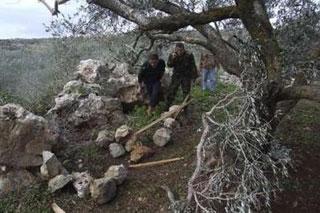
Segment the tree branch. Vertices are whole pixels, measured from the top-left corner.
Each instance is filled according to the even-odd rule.
[[[98,5],[102,7],[110,10],[118,15],[139,25],[141,29],[146,31],[155,30],[163,30],[172,32],[190,25],[201,25],[216,21],[219,21],[230,18],[237,18],[239,17],[236,6],[230,6],[218,8],[214,8],[208,11],[200,13],[185,13],[174,15],[169,16],[171,17],[160,17],[162,18],[154,17],[146,17],[146,15],[139,10],[133,8],[116,0],[93,0],[89,2]]]
[[[205,49],[208,45],[208,42],[205,40],[203,40],[191,37],[185,36],[187,37],[171,34],[152,34],[148,33],[147,36],[151,38],[157,40],[162,40],[160,39],[171,41],[183,41],[192,44],[194,44],[205,47]]]
[[[236,76],[240,76],[241,70],[239,63],[238,57],[235,51],[229,48],[219,35],[219,34],[210,24],[203,25],[192,25],[199,33],[207,39],[207,46],[204,47],[214,54],[217,58],[217,59],[221,64],[225,71]],[[154,8],[161,11],[172,15],[180,13],[184,13],[187,14],[191,12],[184,8],[183,8],[178,5],[168,1],[162,0],[152,0],[152,4]]]
[[[54,7],[50,7],[50,5],[45,1],[47,0],[39,0],[40,3],[44,4],[45,7],[49,10],[52,15],[57,15],[59,13],[58,6],[67,2],[71,0],[55,0],[54,5]]]
[[[289,100],[293,100],[306,99],[318,102],[320,102],[320,88],[319,86],[309,85],[304,85],[302,86],[295,86],[284,88],[281,92],[279,96],[279,100],[277,101]]]

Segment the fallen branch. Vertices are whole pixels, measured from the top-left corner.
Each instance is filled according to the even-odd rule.
[[[137,136],[142,133],[149,129],[155,125],[169,117],[174,116],[174,118],[178,118],[177,117],[182,110],[184,108],[192,102],[192,99],[188,101],[187,101],[189,98],[189,96],[187,96],[183,103],[179,106],[176,110],[170,111],[164,114],[163,116],[156,120],[144,127],[137,131],[134,135]]]
[[[185,157],[179,157],[177,158],[169,159],[157,161],[150,162],[137,164],[131,165],[129,165],[129,168],[139,168],[143,167],[152,166],[164,164],[174,162],[181,160],[185,159],[183,158]]]
[[[65,211],[59,207],[56,203],[52,203],[52,206],[51,206],[54,213],[65,213]]]

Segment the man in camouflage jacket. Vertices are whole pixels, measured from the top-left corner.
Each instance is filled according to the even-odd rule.
[[[190,93],[192,83],[198,76],[197,70],[195,62],[194,56],[191,52],[186,51],[184,45],[181,43],[177,43],[174,52],[170,54],[168,59],[167,66],[173,68],[173,73],[167,97],[166,107],[169,108],[174,100],[177,92],[180,86],[182,90],[184,98]]]

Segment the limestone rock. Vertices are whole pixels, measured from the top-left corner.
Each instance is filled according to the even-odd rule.
[[[111,143],[109,146],[109,150],[111,155],[113,158],[117,158],[123,156],[126,152],[124,148],[121,144],[117,143]]]
[[[164,127],[166,128],[173,129],[179,127],[179,124],[175,119],[171,118],[166,118],[164,121]]]
[[[98,136],[96,140],[95,141],[96,144],[100,147],[107,147],[108,145],[114,141],[114,133],[115,135],[114,131],[111,131],[107,129],[105,130],[103,130],[98,133]]]
[[[26,170],[12,170],[14,171],[9,171],[8,173],[1,175],[0,176],[0,197],[1,197],[5,195],[10,192],[15,191],[21,190],[22,188],[27,187],[35,183],[36,181],[35,177],[29,172]]]
[[[90,186],[90,191],[91,195],[95,202],[99,204],[103,204],[108,202],[112,200],[116,195],[117,188],[116,183],[114,179],[107,177],[103,177],[105,178],[95,179]]]
[[[120,142],[126,139],[131,134],[132,130],[126,125],[123,125],[117,129],[115,135],[115,140],[118,142]]]
[[[128,176],[128,172],[124,165],[113,165],[112,167],[111,165],[107,171],[104,176],[109,178],[113,178],[116,182],[118,186],[119,185],[123,183],[127,177]]]
[[[125,146],[125,150],[128,152],[131,152],[134,148],[135,145],[136,147],[137,141],[136,142],[137,138],[133,136],[126,142]]]
[[[58,175],[59,174],[66,174],[68,173],[61,163],[53,153],[49,151],[43,151],[42,155],[43,157],[43,163],[41,167],[40,168],[40,172],[43,178],[52,178]]]
[[[73,185],[77,192],[78,197],[83,198],[90,194],[90,189],[89,189],[91,182],[92,184],[93,179],[87,171],[85,172],[78,173],[80,172],[73,173],[73,176],[74,180]]]
[[[173,105],[169,108],[169,112],[176,111],[179,109],[180,105]]]
[[[161,128],[157,130],[153,136],[153,142],[158,146],[162,147],[164,146],[170,141],[172,132],[170,129],[166,128]]]
[[[146,146],[141,145],[137,145],[137,147],[136,145],[132,151],[131,150],[130,157],[130,161],[135,162],[135,163],[145,158],[152,156],[154,153],[154,151],[150,148]]]
[[[138,101],[141,101],[143,97],[142,96],[139,85],[137,75],[131,74],[130,71],[131,68],[129,64],[123,63],[121,64],[117,64],[114,69],[110,75],[108,80],[105,86],[104,87],[108,94],[114,97],[118,97],[121,101],[122,103],[131,104],[129,103],[134,103]]]
[[[108,71],[108,67],[100,61],[96,60],[88,59],[89,60],[85,60],[81,61],[79,67],[78,65],[78,70],[76,73],[81,80],[87,83],[98,83],[101,78],[103,78],[107,75]]]
[[[52,143],[55,139],[54,134],[49,130],[48,123],[43,117],[34,115],[18,105],[12,104],[8,104],[0,107],[0,164],[13,167],[27,167],[40,166],[42,163],[42,152],[45,150],[50,150]]]
[[[80,100],[78,108],[71,115],[68,120],[71,123],[75,126],[81,125],[85,123],[95,123],[102,124],[110,122],[111,123],[119,123],[124,121],[125,117],[123,113],[121,104],[118,99],[113,98],[109,98],[102,96],[98,96],[92,93],[86,98]],[[115,115],[118,120],[113,119]],[[117,116],[118,113],[122,116]]]
[[[52,193],[53,193],[58,190],[62,188],[72,181],[73,180],[73,176],[71,175],[66,175],[60,174],[49,180],[48,185],[48,190]]]

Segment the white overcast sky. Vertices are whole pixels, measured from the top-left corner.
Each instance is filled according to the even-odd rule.
[[[45,31],[44,23],[48,24],[52,20],[52,16],[47,8],[37,0],[0,0],[0,39],[15,38],[33,38],[48,37],[51,35]],[[78,6],[80,5],[81,0],[74,0],[64,5],[60,6],[59,10],[65,14],[73,14]],[[47,0],[47,2],[53,6],[54,0]]]
[[[32,38],[49,37],[51,34],[45,32],[44,23],[48,24],[52,18],[50,13],[45,6],[41,4],[38,0],[0,0],[0,39],[15,38]],[[60,11],[65,14],[73,14],[77,8],[83,0],[73,0],[68,3],[64,5],[60,6]],[[47,0],[47,2],[53,5],[54,0]],[[320,0],[314,0],[319,2]]]

